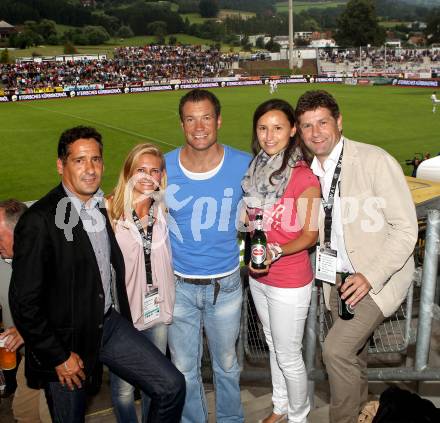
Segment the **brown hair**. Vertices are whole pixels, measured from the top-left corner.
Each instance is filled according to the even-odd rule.
[[[0,201],[0,209],[3,209],[5,214],[5,220],[9,227],[13,230],[18,221],[22,214],[26,211],[28,207],[23,203],[17,200],[13,199],[7,199],[9,200]]]
[[[325,108],[329,110],[332,116],[335,120],[339,118],[340,114],[339,106],[334,98],[331,94],[326,91],[322,90],[312,90],[308,91],[301,95],[297,102],[295,114],[296,121],[299,121],[300,116],[306,112],[315,110],[319,108]]]
[[[274,110],[284,113],[292,128],[294,127],[296,122],[295,117],[295,112],[292,106],[284,100],[280,99],[270,99],[259,105],[255,111],[253,117],[252,142],[251,147],[254,154],[257,155],[261,149],[258,139],[257,132],[257,128],[258,120],[265,114]],[[304,159],[309,165],[311,162],[311,157],[309,153],[294,135],[290,139],[285,151],[282,164],[279,169],[273,172],[269,179],[272,184],[272,177],[276,176],[282,173],[288,165],[291,156],[297,147],[299,147],[302,153]]]
[[[216,118],[220,116],[221,111],[221,107],[220,103],[218,99],[214,94],[209,91],[202,89],[193,89],[181,97],[179,104],[179,113],[180,119],[183,123],[183,108],[187,102],[199,102],[207,100],[214,106]]]
[[[69,154],[69,145],[80,139],[94,139],[98,143],[101,155],[103,150],[102,136],[95,128],[82,126],[79,126],[65,130],[61,135],[58,144],[58,158],[65,162]]]

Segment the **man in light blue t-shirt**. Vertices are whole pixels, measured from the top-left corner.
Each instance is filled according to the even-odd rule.
[[[202,347],[202,328],[205,328],[212,360],[216,393],[216,419],[217,423],[244,422],[239,385],[240,370],[236,355],[235,346],[239,333],[242,298],[242,290],[239,269],[239,250],[237,242],[237,228],[239,205],[242,196],[241,181],[250,161],[250,155],[217,143],[217,132],[221,125],[220,104],[215,95],[208,91],[196,89],[189,92],[181,98],[179,108],[181,123],[187,144],[166,154],[166,163],[168,184],[166,196],[170,215],[169,224],[174,267],[176,279],[176,300],[172,324],[169,330],[169,343],[172,361],[185,376],[187,392],[181,423],[203,423],[209,421],[200,370]]]

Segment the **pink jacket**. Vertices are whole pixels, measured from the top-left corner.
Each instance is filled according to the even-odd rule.
[[[118,221],[115,230],[116,238],[123,254],[125,265],[125,277],[127,293],[134,326],[139,330],[144,330],[159,323],[171,324],[175,299],[175,286],[170,245],[165,215],[160,207],[155,207],[155,222],[153,228],[151,258],[153,285],[158,287],[160,303],[160,317],[146,325],[143,321],[143,312],[142,308],[144,295],[147,291],[145,263],[141,236],[133,221],[128,219]]]

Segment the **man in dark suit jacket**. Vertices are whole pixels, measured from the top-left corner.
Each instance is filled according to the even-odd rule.
[[[86,389],[103,362],[115,373],[132,384],[140,387],[152,400],[149,417],[150,422],[179,422],[185,394],[184,378],[165,356],[133,327],[125,286],[123,257],[115,238],[103,202],[103,193],[99,188],[103,171],[102,146],[101,136],[94,128],[76,127],[64,132],[59,140],[57,167],[62,183],[33,205],[22,217],[15,230],[13,270],[9,295],[13,318],[26,343],[26,376],[31,387],[44,387],[53,420],[57,422],[84,422]]]

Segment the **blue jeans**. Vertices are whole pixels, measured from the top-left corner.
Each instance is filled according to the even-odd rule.
[[[180,421],[185,395],[185,381],[183,376],[163,354],[144,335],[134,328],[132,323],[113,310],[108,317],[104,319],[103,334],[98,358],[115,374],[121,378],[138,387],[151,398],[150,408],[148,418],[148,423],[175,423]],[[54,423],[83,423],[86,397],[84,388],[71,391],[64,387],[58,382],[51,382],[46,390],[49,406]]]
[[[118,423],[137,423],[138,421],[134,401],[134,393],[135,387],[129,383],[122,379],[112,372],[110,372],[112,402],[114,407],[114,410]],[[149,329],[140,332],[164,354],[166,354],[167,340],[167,325],[161,323]],[[151,399],[141,390],[142,404],[142,422],[146,423],[148,417]]]
[[[205,396],[201,376],[201,359],[203,350],[202,337],[202,330],[204,326],[208,342],[213,368],[216,397],[216,423],[244,422],[239,386],[240,370],[236,355],[236,343],[239,334],[242,300],[242,290],[240,274],[237,270],[232,274],[220,279],[220,291],[215,305],[213,305],[214,293],[214,282],[210,285],[195,285],[183,282],[177,275],[176,280],[176,299],[173,317],[173,323],[169,326],[168,339],[172,361],[185,377],[187,393],[181,423],[203,423],[208,421],[208,415]]]
[[[45,389],[45,393],[51,417],[54,423],[84,423],[85,419],[86,399],[87,395],[84,386],[80,389],[76,388],[72,391],[66,386],[58,382],[49,382],[47,387]]]

